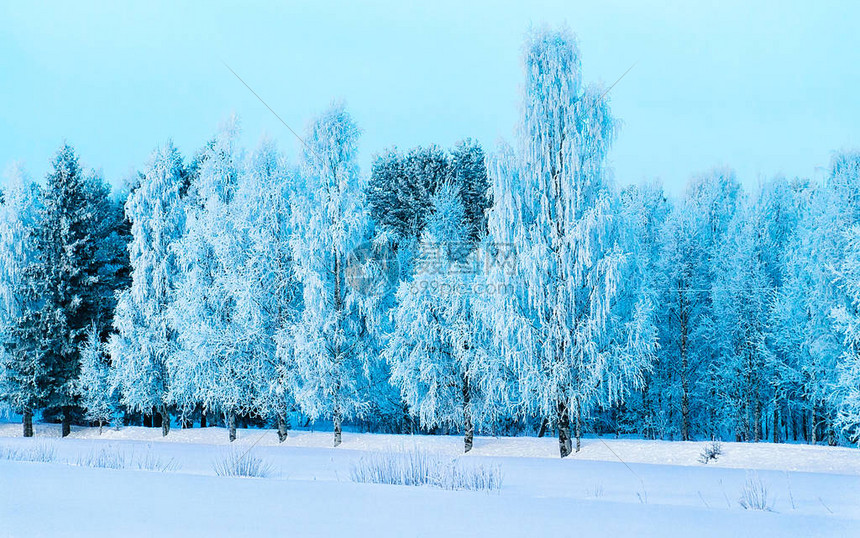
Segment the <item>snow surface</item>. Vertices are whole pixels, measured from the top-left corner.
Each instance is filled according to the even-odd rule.
[[[635,536],[860,536],[860,449],[788,445],[723,443],[723,457],[707,466],[696,461],[704,443],[585,438],[582,451],[564,460],[557,459],[555,439],[477,437],[473,453],[460,457],[461,438],[452,436],[413,436],[345,433],[342,447],[330,448],[331,432],[290,431],[290,438],[279,446],[274,431],[240,430],[235,446],[252,450],[274,469],[267,479],[216,477],[212,465],[228,452],[227,431],[221,428],[174,430],[164,439],[156,428],[127,427],[120,429],[75,428],[70,438],[60,439],[58,425],[36,425],[36,439],[20,438],[21,424],[0,424],[0,452],[35,446],[54,447],[54,463],[0,461],[0,536],[342,536],[536,536],[581,534]],[[474,462],[500,464],[505,479],[498,492],[449,491],[431,488],[352,483],[349,478],[350,465],[367,453],[415,448]],[[81,457],[104,452],[172,461],[178,468],[165,472],[92,468],[76,465]],[[753,475],[761,479],[773,499],[772,512],[742,510],[738,502],[745,480]]]

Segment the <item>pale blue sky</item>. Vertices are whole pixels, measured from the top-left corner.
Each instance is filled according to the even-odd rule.
[[[344,99],[364,131],[361,148],[365,171],[373,154],[393,144],[402,147],[433,143],[447,146],[470,135],[491,149],[500,137],[510,138],[518,114],[521,40],[530,24],[567,23],[579,36],[585,79],[610,84],[634,62],[639,62],[611,93],[614,113],[625,122],[610,157],[619,183],[657,177],[676,192],[691,174],[719,165],[731,165],[748,186],[775,174],[817,176],[833,150],[860,144],[860,2],[603,2],[591,1],[497,3],[434,1],[413,7],[404,2],[331,3],[327,2],[262,3],[210,2],[181,7],[155,1],[137,4],[81,2],[57,4],[3,2],[0,11],[0,169],[19,159],[33,176],[42,178],[57,147],[65,138],[77,148],[86,166],[101,168],[112,183],[142,165],[154,146],[172,137],[187,156],[200,146],[233,111],[241,117],[246,145],[251,146],[266,132],[292,153],[296,144],[290,133],[223,66],[224,59],[294,128],[301,128],[333,99]]]

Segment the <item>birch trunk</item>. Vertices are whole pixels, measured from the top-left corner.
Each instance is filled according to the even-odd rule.
[[[34,437],[33,422],[33,414],[31,409],[27,408],[23,410],[23,437]]]
[[[170,428],[170,415],[167,404],[163,403],[160,412],[162,420],[162,434],[165,438],[169,434]]]
[[[470,403],[470,388],[468,379],[464,376],[462,385],[464,424],[464,453],[468,453],[473,447],[474,426],[471,414]]]
[[[227,418],[229,434],[229,440],[231,443],[235,441],[236,437],[236,413],[232,410],[228,412]]]
[[[288,436],[288,429],[286,421],[284,416],[280,412],[277,416],[277,428],[278,438],[280,443],[284,442]]]
[[[342,442],[342,418],[341,414],[339,410],[335,410],[333,414],[334,438],[334,442],[333,446],[338,447]]]
[[[563,400],[559,400],[557,404],[558,436],[560,455],[561,459],[567,457],[572,451],[569,410],[567,404]]]

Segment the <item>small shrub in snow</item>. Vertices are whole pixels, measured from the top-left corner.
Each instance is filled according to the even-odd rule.
[[[597,484],[586,490],[586,493],[588,497],[596,499],[602,498],[604,494],[604,489],[601,484]]]
[[[490,491],[501,489],[502,475],[499,465],[487,466],[480,464],[464,464],[456,460],[449,462],[444,468],[443,477],[440,486],[446,489],[457,490]]]
[[[56,458],[56,452],[55,448],[52,444],[40,443],[32,446],[17,448],[6,447],[0,448],[0,459],[15,461],[34,462],[53,462]]]
[[[255,477],[259,478],[266,477],[272,474],[272,467],[263,460],[255,455],[249,450],[232,449],[212,465],[217,476],[240,477]]]
[[[67,462],[78,466],[85,467],[111,469],[132,469],[163,472],[171,472],[179,469],[181,465],[172,458],[164,459],[148,451],[141,456],[137,456],[132,451],[131,456],[122,450],[109,447],[78,456],[75,460]]]
[[[721,442],[715,440],[705,446],[699,456],[699,461],[704,464],[707,464],[711,461],[716,461],[721,454],[722,456],[722,449]]]
[[[177,470],[181,467],[178,462],[172,458],[167,459],[163,459],[157,455],[147,451],[142,457],[134,458],[133,467],[140,470],[144,470],[162,472],[172,472]]]
[[[416,449],[403,452],[385,452],[364,457],[353,463],[350,469],[350,477],[353,482],[416,486],[428,485],[453,490],[497,490],[501,488],[502,474],[499,465],[467,464],[458,460],[450,460],[432,455],[422,450]]]
[[[769,498],[769,490],[767,485],[758,477],[757,472],[748,474],[738,502],[745,509],[749,510],[772,511],[772,499]]]
[[[350,470],[350,477],[354,482],[417,486],[429,484],[437,472],[438,462],[426,451],[416,449],[405,453],[387,452],[365,456],[352,464]]]
[[[118,450],[106,449],[102,449],[98,451],[92,451],[86,455],[80,456],[75,460],[75,465],[86,467],[112,469],[123,469],[127,467],[128,459],[124,453]]]

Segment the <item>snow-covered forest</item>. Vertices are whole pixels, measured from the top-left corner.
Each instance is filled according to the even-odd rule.
[[[335,104],[307,124],[294,163],[270,139],[249,150],[238,143],[240,122],[231,117],[192,155],[184,155],[170,142],[156,148],[136,176],[114,192],[104,178],[82,166],[75,148],[65,143],[53,157],[51,172],[41,181],[13,169],[0,197],[0,396],[32,437],[34,421],[60,422],[65,436],[73,424],[102,424],[192,428],[223,423],[234,440],[237,427],[274,428],[283,442],[292,428],[315,423],[331,427],[336,447],[344,429],[400,433],[461,433],[468,452],[475,434],[556,436],[562,458],[580,449],[580,439],[589,433],[637,435],[647,439],[797,442],[852,445],[860,440],[860,151],[835,150],[825,180],[776,177],[747,190],[728,167],[694,174],[681,195],[670,195],[656,182],[623,186],[606,159],[621,122],[612,113],[610,88],[588,82],[575,39],[566,29],[530,32],[523,50],[523,88],[519,123],[510,143],[488,148],[469,138],[453,147],[392,148],[374,158],[371,170],[359,170],[357,148],[361,130],[343,104]]]

